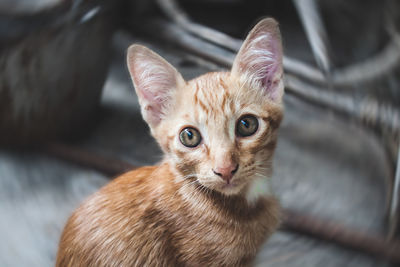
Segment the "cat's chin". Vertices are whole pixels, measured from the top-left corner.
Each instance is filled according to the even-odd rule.
[[[229,184],[223,183],[225,184],[219,184],[213,188],[216,192],[217,191],[222,194],[230,196],[235,195],[237,195],[241,193],[243,188],[243,185],[233,183]]]

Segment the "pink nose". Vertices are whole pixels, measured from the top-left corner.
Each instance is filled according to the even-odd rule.
[[[237,163],[233,163],[233,162],[228,165],[218,167],[213,169],[214,174],[218,175],[219,176],[229,184],[233,176],[237,171],[239,166]]]

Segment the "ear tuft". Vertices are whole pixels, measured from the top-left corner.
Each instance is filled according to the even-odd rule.
[[[263,94],[267,95],[269,99],[275,102],[280,102],[283,94],[283,84],[282,77],[283,73],[282,60],[282,46],[281,37],[278,24],[273,18],[268,18],[262,20],[252,29],[243,43],[236,57],[232,67],[231,74],[236,76],[253,88],[261,89]]]
[[[128,68],[140,103],[143,117],[151,127],[155,127],[164,117],[168,109],[174,100],[174,96],[177,89],[184,84],[184,80],[178,71],[160,56],[144,46],[138,45],[133,45],[128,48],[127,59]]]

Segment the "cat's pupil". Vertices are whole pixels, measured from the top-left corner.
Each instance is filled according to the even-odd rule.
[[[187,135],[190,140],[193,138],[193,134],[190,130],[186,130]]]
[[[242,125],[247,128],[249,128],[249,122],[246,120],[241,120]]]

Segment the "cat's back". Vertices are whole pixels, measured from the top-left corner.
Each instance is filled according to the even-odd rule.
[[[155,203],[162,180],[167,179],[170,174],[166,172],[162,173],[163,165],[140,168],[124,174],[112,181],[87,199],[70,217],[65,227],[61,237],[56,266],[140,266],[147,265],[162,266],[164,262],[157,262],[157,260],[169,260],[169,256],[137,258],[137,255],[150,255],[154,253],[162,254],[166,253],[156,249],[164,240],[151,240],[148,236],[159,237],[161,236],[148,233],[149,227],[146,218],[148,209]],[[165,229],[158,229],[161,233]],[[154,262],[145,262],[152,259]]]

